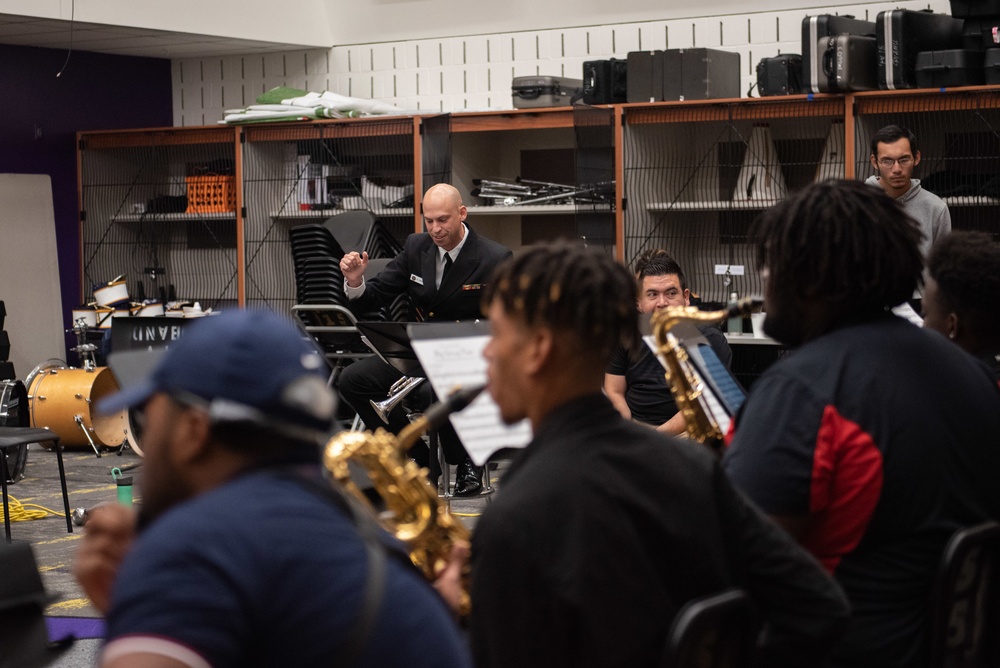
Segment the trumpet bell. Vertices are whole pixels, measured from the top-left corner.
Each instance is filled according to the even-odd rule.
[[[388,417],[391,412],[410,392],[421,384],[426,379],[422,377],[411,377],[407,376],[402,378],[391,386],[388,397],[381,401],[370,400],[370,404],[382,421],[387,424],[390,422]]]

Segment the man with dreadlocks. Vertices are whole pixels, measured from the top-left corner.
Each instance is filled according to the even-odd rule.
[[[927,663],[927,605],[945,543],[956,530],[1000,517],[1000,497],[994,487],[1000,456],[995,440],[1000,430],[1000,392],[987,370],[945,339],[893,315],[889,309],[909,298],[921,277],[920,229],[887,194],[858,182],[828,181],[808,186],[760,216],[753,235],[765,287],[766,333],[798,349],[769,368],[756,382],[735,420],[735,432],[722,464],[737,486],[812,552],[845,589],[854,611],[845,639],[834,652],[836,666],[921,666]]]
[[[635,280],[628,270],[600,250],[565,244],[532,247],[501,266],[485,291],[492,337],[485,350],[490,390],[506,423],[529,418],[535,436],[505,475],[503,488],[477,525],[472,544],[472,613],[470,625],[477,666],[659,666],[669,626],[683,603],[735,586],[744,588],[762,612],[767,626],[764,666],[818,665],[845,621],[847,610],[843,595],[818,564],[731,487],[713,456],[700,445],[676,440],[623,418],[601,391],[604,367],[613,348],[636,334]]]

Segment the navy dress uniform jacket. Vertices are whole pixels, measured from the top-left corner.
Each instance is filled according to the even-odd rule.
[[[365,292],[350,303],[352,310],[359,313],[373,310],[389,304],[399,295],[408,292],[418,312],[428,321],[471,320],[482,317],[481,296],[497,265],[513,254],[509,249],[498,243],[480,236],[466,223],[468,237],[449,271],[442,281],[440,288],[435,287],[435,275],[440,252],[427,233],[415,233],[408,236],[403,249],[377,276],[366,282]]]

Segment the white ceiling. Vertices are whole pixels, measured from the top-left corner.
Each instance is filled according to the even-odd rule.
[[[124,55],[172,59],[249,54],[315,48],[315,45],[309,45],[269,42],[139,28],[66,21],[7,14],[0,14],[0,44],[66,49]]]

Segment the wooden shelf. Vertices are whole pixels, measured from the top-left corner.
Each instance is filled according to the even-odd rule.
[[[774,139],[760,173],[779,163],[789,192],[816,178],[835,173],[853,179],[867,164],[866,139],[891,118],[915,125],[924,138],[925,160],[940,159],[933,172],[964,162],[958,171],[992,176],[999,142],[990,130],[1000,119],[1000,86],[936,89],[625,104],[596,108],[562,107],[252,125],[78,132],[81,234],[85,249],[82,283],[92,283],[129,262],[166,267],[184,293],[212,295],[218,301],[293,304],[295,287],[286,231],[297,223],[322,222],[346,209],[298,210],[297,178],[292,169],[304,154],[313,162],[343,162],[350,177],[366,174],[380,185],[413,184],[415,205],[372,211],[396,238],[421,228],[420,203],[424,187],[445,179],[473,203],[474,177],[484,174],[534,174],[536,178],[557,181],[583,178],[571,167],[594,168],[586,151],[600,150],[602,179],[616,182],[614,202],[595,204],[470,205],[472,219],[483,218],[484,232],[514,248],[557,234],[596,236],[604,243],[613,240],[617,258],[629,261],[647,246],[669,244],[694,279],[711,286],[713,264],[724,262],[754,263],[742,254],[750,218],[776,204],[781,187],[752,190],[759,200],[730,200],[732,193],[745,194],[745,164],[757,129],[765,126]],[[237,211],[221,213],[135,213],[132,203],[146,203],[176,188],[192,165],[206,165],[218,161],[232,162]],[[959,228],[1000,230],[995,214],[1000,197],[944,197]],[[202,248],[199,230],[227,240],[223,248]],[[739,345],[776,345],[748,334],[730,341]],[[150,234],[171,240],[147,249]]]

